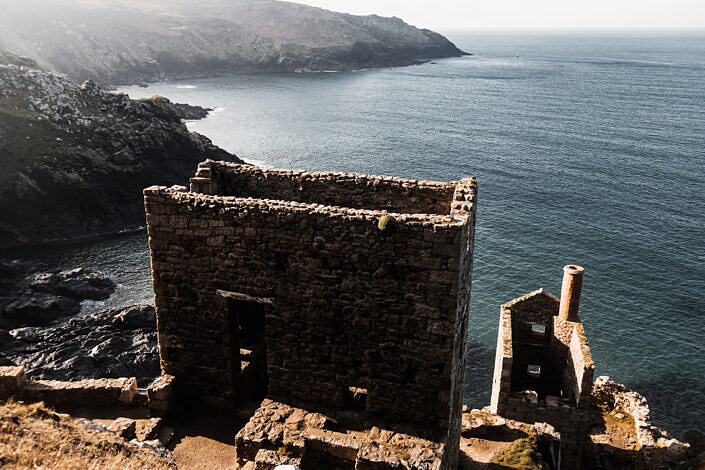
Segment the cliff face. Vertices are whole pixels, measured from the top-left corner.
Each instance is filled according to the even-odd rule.
[[[347,70],[370,67],[409,65],[425,59],[463,55],[462,51],[440,34],[410,26],[399,19],[343,14],[298,4],[271,0],[114,0],[27,0],[21,3],[11,0],[0,0],[0,47],[34,58],[46,69],[62,72],[79,82],[88,79],[111,84],[129,84],[166,78],[190,77],[235,72],[281,72]]]
[[[69,80],[44,71],[13,65],[0,65],[0,247],[96,235],[144,225],[142,189],[157,182],[169,185],[186,183],[194,166],[206,157],[239,161],[236,157],[216,147],[205,137],[190,133],[182,122],[175,107],[165,98],[136,101],[123,94],[106,93],[90,82],[80,87]],[[4,54],[17,64],[27,60]]]

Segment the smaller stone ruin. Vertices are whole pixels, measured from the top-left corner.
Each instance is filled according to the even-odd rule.
[[[491,402],[491,412],[501,416],[529,423],[540,422],[550,423],[560,432],[562,459],[566,468],[579,468],[584,438],[590,418],[590,398],[593,384],[594,364],[578,313],[583,267],[565,266],[561,300],[542,289],[535,291],[501,306],[501,312]]]

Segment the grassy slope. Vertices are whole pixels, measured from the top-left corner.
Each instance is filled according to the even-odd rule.
[[[82,470],[87,469],[123,470],[134,469],[170,469],[174,467],[151,451],[130,444],[108,432],[97,433],[86,430],[77,419],[51,412],[39,404],[26,405],[16,402],[0,403],[0,467],[20,470],[41,468],[52,469]]]

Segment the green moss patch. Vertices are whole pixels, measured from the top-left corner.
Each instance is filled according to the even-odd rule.
[[[531,434],[525,438],[520,439],[514,442],[507,448],[494,455],[490,461],[489,467],[496,470],[505,469],[538,470],[543,470],[545,467],[542,461],[541,455],[538,449],[538,440],[535,434]]]

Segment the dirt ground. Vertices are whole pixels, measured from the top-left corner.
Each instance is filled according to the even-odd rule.
[[[176,460],[179,470],[236,470],[234,438],[237,432],[245,423],[232,418],[226,417],[197,414],[186,411],[176,415],[169,420],[169,425],[175,428],[176,434],[170,448]]]
[[[173,415],[163,421],[162,427],[169,427],[174,429],[174,437],[166,446],[172,453],[180,470],[236,470],[234,437],[249,419],[249,414],[237,417],[197,413],[186,409],[176,410]],[[121,408],[112,409],[108,408],[95,409],[87,407],[83,409],[75,408],[64,410],[73,416],[85,418],[108,425],[117,417],[127,417],[137,420],[138,428],[143,421],[148,421],[148,413],[146,409],[138,408],[127,409]]]

